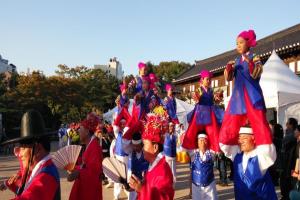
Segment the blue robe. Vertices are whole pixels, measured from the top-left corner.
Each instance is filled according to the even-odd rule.
[[[164,147],[163,145],[164,149],[163,150],[165,155],[169,157],[176,157],[176,143],[177,139],[175,135],[172,135],[172,139],[170,134],[166,134],[166,136],[164,142]]]
[[[236,59],[234,71],[234,79],[235,79],[234,83],[233,90],[230,102],[230,109],[229,107],[230,114],[246,114],[246,109],[244,95],[244,89],[246,90],[249,96],[251,102],[255,109],[262,110],[266,109],[265,108],[265,104],[263,95],[259,82],[260,79],[253,79],[250,75],[248,63],[246,61],[242,61],[242,57],[241,56]],[[249,60],[253,59],[253,53],[249,53]]]
[[[119,132],[116,139],[115,148],[115,154],[119,156],[124,156],[122,157],[127,156],[128,156],[123,149],[122,136],[122,132]]]
[[[120,107],[123,108],[125,104],[129,102],[129,98],[126,96],[120,95]]]
[[[139,93],[142,92],[142,78],[141,77],[137,77],[137,83],[136,84],[135,93]]]
[[[148,169],[149,165],[148,160],[147,162],[144,158],[143,152],[139,160],[137,157],[136,152],[132,152],[131,158],[130,156],[129,158],[128,165],[128,169],[132,171],[132,175],[133,174],[139,178],[141,180],[143,180],[143,172],[144,172]]]
[[[149,105],[149,104],[151,101],[151,97],[154,95],[153,90],[149,90],[148,95],[145,94],[145,92],[142,92],[143,96],[141,99],[140,108],[139,119],[141,118],[143,114],[146,114],[150,112]]]
[[[165,103],[165,107],[168,113],[169,117],[173,120],[178,120],[177,115],[176,101],[174,97],[170,98],[171,97],[167,97],[167,102]]]
[[[260,170],[257,156],[248,159],[247,167],[244,174],[242,163],[243,153],[238,153],[235,157],[233,162],[234,166],[234,183],[235,199],[242,200],[278,200],[276,195],[274,186],[270,175],[268,171],[263,175]]]
[[[214,105],[213,104],[213,90],[210,88],[209,87],[207,91],[200,87],[202,94],[199,101],[195,106],[194,110],[189,113],[188,112],[187,119],[190,124],[195,114],[196,118],[196,123],[199,125],[207,125],[212,123],[211,116],[211,112],[214,112],[215,115],[218,123],[221,124],[222,120],[223,120],[224,112],[222,109]]]

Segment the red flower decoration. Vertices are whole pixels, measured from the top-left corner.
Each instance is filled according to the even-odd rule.
[[[144,129],[142,136],[143,139],[145,139],[149,140],[153,142],[160,143],[162,144],[163,143],[162,134],[162,126],[165,120],[163,117],[156,115],[148,115],[147,118],[147,120],[145,124]]]
[[[80,125],[89,130],[93,132],[95,132],[98,125],[100,121],[98,116],[94,113],[89,113],[87,116],[87,118],[85,120],[81,121]]]

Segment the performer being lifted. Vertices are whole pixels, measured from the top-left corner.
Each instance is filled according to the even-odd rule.
[[[207,136],[210,142],[210,149],[216,152],[219,151],[219,130],[220,124],[218,123],[222,121],[222,115],[219,110],[216,113],[216,108],[214,105],[214,96],[212,88],[210,86],[212,74],[206,70],[202,70],[200,74],[200,87],[195,94],[194,98],[197,102],[193,111],[187,115],[188,118],[189,126],[185,135],[183,141],[182,147],[186,149],[197,149],[197,133],[204,130],[207,134]]]
[[[237,51],[240,55],[235,60],[228,63],[224,72],[225,78],[228,82],[234,80],[234,86],[230,101],[225,113],[220,132],[220,147],[227,157],[234,153],[237,149],[239,133],[240,127],[245,125],[249,121],[253,131],[256,147],[261,149],[265,154],[276,153],[272,144],[271,131],[266,118],[266,109],[263,94],[259,82],[262,71],[262,64],[259,57],[254,54],[251,50],[251,48],[256,46],[256,36],[253,30],[241,32],[236,39]],[[268,158],[265,162],[272,162]]]
[[[178,124],[179,126],[179,123],[177,115],[177,111],[176,102],[175,98],[173,94],[173,89],[172,85],[168,84],[167,83],[165,87],[167,94],[167,95],[164,100],[164,105],[166,108],[167,109],[170,120],[175,124]]]

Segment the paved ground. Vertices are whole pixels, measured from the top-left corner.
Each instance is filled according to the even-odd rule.
[[[177,168],[177,179],[175,195],[175,200],[188,200],[189,188],[189,168],[187,164],[182,164],[178,163]],[[16,172],[19,168],[17,160],[12,156],[0,156],[0,181],[8,178]],[[73,183],[66,182],[66,172],[60,170],[61,180],[61,195],[63,200],[67,200]],[[218,196],[220,200],[225,200],[234,199],[233,187],[231,182],[228,187],[223,187],[217,186]],[[113,200],[113,189],[111,188],[107,189],[103,186],[103,194],[104,200]],[[3,200],[9,199],[15,196],[9,191],[0,192],[0,199]],[[124,192],[122,192],[121,199],[125,200],[126,196]],[[278,194],[278,187],[277,192]],[[218,177],[218,175],[215,176]]]
[[[189,189],[189,170],[188,165],[184,164],[178,164],[177,169],[178,173],[176,186],[175,199],[180,200],[188,199]],[[18,169],[18,163],[14,156],[10,156],[8,157],[0,157],[0,180],[6,179],[15,173]],[[68,199],[69,194],[71,190],[72,184],[66,181],[66,174],[64,171],[60,171],[61,179],[61,189],[62,199]],[[220,199],[233,199],[233,190],[231,183],[229,187],[218,187],[218,192]],[[103,187],[103,194],[104,200],[113,200],[113,188],[105,189],[107,188]],[[15,196],[9,191],[5,191],[0,193],[0,199],[6,200]],[[126,199],[126,196],[124,192],[122,192],[121,199]]]

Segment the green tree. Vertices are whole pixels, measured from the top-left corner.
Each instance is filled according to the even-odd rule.
[[[153,72],[158,76],[156,77],[161,77],[163,81],[168,82],[172,82],[173,78],[174,79],[180,74],[184,71],[191,67],[192,66],[188,63],[175,61],[170,61],[172,62],[160,62],[159,65],[153,65],[152,63],[148,62],[147,65],[150,66],[150,71],[152,67]]]

